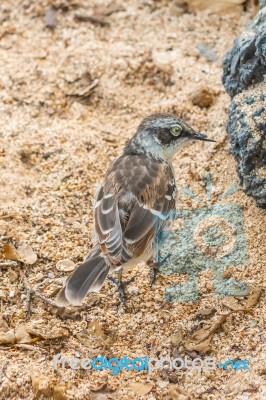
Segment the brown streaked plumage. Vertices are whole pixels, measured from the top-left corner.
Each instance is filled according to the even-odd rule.
[[[94,231],[95,242],[93,248],[82,264],[69,276],[57,299],[58,306],[75,305],[80,305],[88,292],[100,290],[107,276],[113,272],[122,268],[126,269],[142,261],[147,261],[153,256],[155,239],[173,216],[175,210],[176,192],[175,179],[171,161],[174,154],[190,140],[194,139],[210,141],[205,135],[197,133],[176,116],[169,114],[155,114],[144,119],[138,128],[137,132],[127,144],[121,156],[114,161],[106,172],[103,183],[100,187],[95,198],[94,213],[95,226]]]

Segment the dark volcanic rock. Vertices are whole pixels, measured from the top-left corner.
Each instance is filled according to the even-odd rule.
[[[261,10],[244,32],[234,41],[233,48],[225,55],[223,63],[223,76],[222,81],[229,95],[232,97],[239,93],[243,90],[248,88],[251,84],[263,81],[266,70],[266,7],[261,9]]]
[[[266,207],[266,93],[264,84],[258,84],[253,89],[249,89],[235,96],[231,103],[229,110],[229,121],[227,130],[231,138],[231,151],[238,163],[237,170],[241,184],[246,193],[252,195],[257,202],[258,206]]]
[[[253,197],[256,201],[258,206],[266,208],[266,98],[266,86],[265,82],[266,74],[266,5],[260,11],[249,26],[235,41],[232,49],[226,54],[223,64],[223,83],[228,93],[233,99],[229,108],[229,118],[227,131],[231,138],[231,151],[237,161],[237,170],[241,184],[245,192]],[[265,5],[261,0],[260,5]]]

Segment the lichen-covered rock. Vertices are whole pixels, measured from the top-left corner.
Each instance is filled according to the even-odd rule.
[[[234,97],[229,108],[229,115],[228,132],[231,138],[231,151],[235,157],[238,163],[237,170],[242,185],[247,194],[252,195],[257,202],[258,206],[266,207],[266,98],[265,83],[256,85],[251,89],[246,90]]]
[[[253,197],[256,201],[258,206],[266,208],[266,145],[265,141],[266,135],[266,85],[265,81],[266,75],[266,0],[259,2],[262,8],[252,22],[246,29],[234,42],[233,48],[225,55],[223,66],[223,83],[228,93],[233,99],[229,108],[229,118],[227,130],[231,138],[231,151],[237,161],[237,171],[242,185],[245,192]]]
[[[228,94],[232,97],[246,89],[252,84],[258,82],[262,82],[266,73],[266,7],[263,7],[251,23],[241,35],[235,39],[232,49],[226,53],[223,63],[223,76],[222,80]]]

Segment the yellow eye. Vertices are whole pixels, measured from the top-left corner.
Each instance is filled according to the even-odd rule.
[[[171,130],[171,134],[174,136],[178,136],[180,135],[182,131],[182,127],[179,125],[175,125]]]

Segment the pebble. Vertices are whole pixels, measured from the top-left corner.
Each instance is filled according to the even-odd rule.
[[[139,288],[136,286],[129,286],[128,289],[127,288],[129,294],[131,295],[135,295],[139,294]]]
[[[75,264],[72,260],[68,259],[64,259],[57,262],[56,266],[57,270],[64,272],[69,272],[74,270],[75,268]]]
[[[38,281],[42,280],[44,276],[43,273],[40,272],[36,274],[35,279],[37,281]]]

